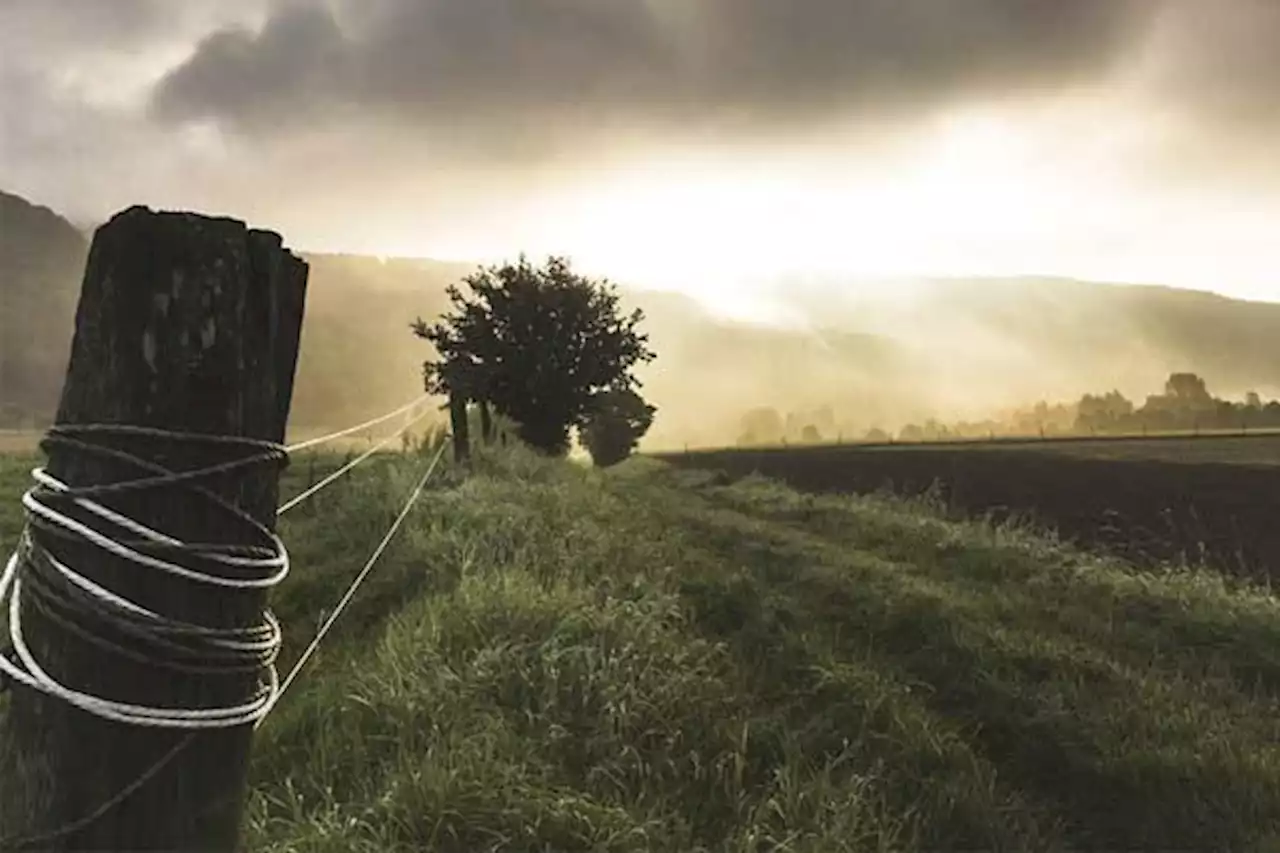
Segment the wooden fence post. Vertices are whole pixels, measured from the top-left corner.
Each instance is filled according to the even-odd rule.
[[[239,220],[131,208],[116,215],[94,235],[83,281],[72,349],[57,419],[59,425],[113,424],[283,442],[293,387],[308,271],[307,265],[284,248],[279,234],[249,229]],[[187,732],[110,722],[26,687],[14,686],[10,711],[0,723],[0,838],[37,836],[39,850],[236,850],[245,802],[252,726],[199,731],[160,771],[97,817],[66,834],[48,835],[78,824],[128,788],[187,737]],[[91,694],[144,705],[196,708],[235,705],[251,694],[259,674],[203,676],[156,668],[90,643],[52,622],[23,596],[22,622],[27,642],[44,669],[64,684]],[[266,591],[214,588],[116,558],[81,542],[58,545],[63,558],[93,581],[171,618],[222,628],[242,628],[262,623]],[[180,486],[110,494],[99,501],[186,542],[235,544],[229,515]],[[117,448],[175,471],[194,470],[245,453],[196,442],[102,434],[84,441]],[[200,484],[236,504],[268,529],[275,529],[279,468],[266,463],[202,480]],[[49,474],[74,487],[139,479],[147,473],[118,459],[53,443],[47,446]],[[210,562],[209,573],[235,571]]]

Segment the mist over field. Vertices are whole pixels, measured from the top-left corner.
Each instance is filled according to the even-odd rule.
[[[908,279],[863,281],[852,277],[834,281],[781,279],[759,288],[752,317],[728,316],[708,300],[620,280],[626,305],[643,308],[657,360],[639,370],[646,395],[660,412],[642,447],[654,449],[735,444],[744,434],[744,416],[764,406],[814,425],[825,439],[858,439],[874,428],[896,433],[908,423],[1001,420],[1040,401],[1073,403],[1084,394],[1118,390],[1134,400],[1158,391],[1173,371],[1198,371],[1216,396],[1240,400],[1250,390],[1267,397],[1280,387],[1280,360],[1273,358],[1275,340],[1280,340],[1280,306],[1167,288],[1109,285],[1061,279]],[[421,366],[431,351],[408,330],[416,317],[433,318],[446,308],[445,287],[478,268],[473,264],[307,253],[312,270],[292,420],[296,428],[341,427],[391,410],[421,393]],[[5,404],[47,417],[57,401],[87,240],[61,218],[6,196],[0,262],[6,285],[0,349]]]

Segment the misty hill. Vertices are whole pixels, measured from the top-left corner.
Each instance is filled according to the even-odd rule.
[[[79,281],[87,255],[88,244],[85,238],[71,223],[47,208],[34,205],[19,197],[0,191],[0,428],[24,425],[34,414],[49,418],[56,406],[69,351]]]
[[[815,323],[860,330],[892,339],[913,371],[914,400],[926,409],[908,417],[981,417],[995,409],[1022,406],[1040,399],[1077,399],[1086,392],[1116,389],[1137,398],[1160,385],[1169,373],[1191,371],[1206,377],[1217,394],[1237,399],[1249,390],[1272,393],[1280,388],[1280,304],[1233,299],[1209,293],[1158,286],[1102,283],[1046,277],[880,281],[869,287],[840,280],[789,288],[792,306],[799,303]]]
[[[303,253],[311,268],[291,420],[296,426],[341,428],[396,408],[422,394],[422,364],[429,353],[426,344],[413,338],[409,325],[417,316],[434,317],[446,309],[445,287],[473,270],[471,266],[412,260],[383,260],[368,257]]]
[[[1025,352],[1056,356],[1068,362],[1067,374],[1081,369],[1118,387],[1150,387],[1152,370],[1192,369],[1211,377],[1217,388],[1237,394],[1260,384],[1270,386],[1280,383],[1280,337],[1280,305],[1232,299],[1210,293],[1155,286],[1094,283],[1060,279],[1028,279],[937,282],[929,292],[928,313],[949,318],[949,323],[964,323],[995,340],[1003,340]],[[925,322],[924,312],[917,310],[922,326]]]
[[[1280,304],[1248,302],[1171,288],[1111,285],[1045,278],[864,282],[833,280],[820,287],[777,283],[788,313],[808,320],[804,327],[751,325],[717,317],[691,297],[627,287],[624,301],[647,311],[647,329],[660,358],[642,371],[647,396],[661,409],[647,446],[723,443],[737,439],[745,412],[764,405],[786,411],[829,410],[828,421],[850,437],[875,426],[893,430],[912,420],[977,418],[1042,399],[1065,400],[1114,388],[1138,398],[1177,371],[1195,371],[1223,398],[1253,390],[1275,397],[1280,382]],[[296,427],[337,427],[380,414],[421,393],[421,363],[429,351],[408,329],[415,317],[435,318],[445,306],[444,288],[475,268],[469,264],[307,253],[312,269],[292,419]],[[4,300],[0,323],[0,402],[48,417],[60,386],[86,249],[86,238],[57,215],[11,196],[0,196],[0,295]]]

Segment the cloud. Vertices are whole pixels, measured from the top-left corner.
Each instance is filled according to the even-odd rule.
[[[809,123],[896,110],[926,108],[957,99],[1056,89],[1106,75],[1150,17],[1146,0],[964,0],[598,0],[351,0],[344,5],[294,3],[277,9],[261,29],[230,28],[209,36],[159,83],[153,98],[154,115],[170,123],[207,118],[250,134],[278,134],[302,126],[361,117],[435,126],[446,133],[514,131],[537,136],[564,127],[690,126],[768,127],[781,122]]]
[[[1269,195],[1280,189],[1280,162],[1274,155],[1280,136],[1280,6],[1273,0],[1164,0],[1147,39],[1133,47],[1131,68],[1116,83],[1124,92],[1117,110],[1128,118],[1138,116],[1150,129],[1154,142],[1131,164],[1132,171],[1148,174],[1171,189]]]
[[[71,4],[49,2],[45,0],[4,0],[0,7],[0,62],[42,60],[43,66],[72,54],[113,53],[139,48],[158,41],[195,38],[213,28],[226,26],[232,22],[257,19],[270,9],[273,0],[184,0],[180,4],[164,0],[93,0]]]
[[[520,246],[524,231],[499,237],[496,211],[530,210],[525,219],[542,221],[535,198],[654,168],[655,179],[680,184],[686,171],[656,168],[683,157],[723,172],[784,173],[796,163],[814,163],[803,181],[826,187],[840,172],[909,169],[919,149],[922,163],[953,110],[998,113],[1050,172],[1079,176],[1082,195],[1140,181],[1156,195],[1175,185],[1193,197],[1208,188],[1226,198],[1280,187],[1280,98],[1280,3],[1275,0],[181,0],[0,1],[0,185],[87,216],[134,202],[199,207],[295,226],[325,245],[414,245],[444,229]],[[355,201],[369,207],[356,223],[342,219]]]
[[[63,46],[81,46],[96,41],[117,46],[126,46],[169,26],[164,13],[166,5],[160,0],[115,0],[78,4],[72,14],[64,5],[48,3],[44,0],[6,0],[0,12],[5,25],[3,32],[6,46],[15,47],[25,45],[42,50],[57,50]]]
[[[1215,3],[1199,3],[1194,0],[1168,0],[1166,11],[1153,37],[1151,72],[1149,78],[1154,94],[1166,103],[1192,111],[1198,118],[1217,121],[1236,129],[1280,125],[1280,99],[1275,96],[1280,83],[1280,5],[1272,0],[1221,0]]]

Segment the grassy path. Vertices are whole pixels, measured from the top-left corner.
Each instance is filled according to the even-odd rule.
[[[310,668],[260,733],[255,749],[250,847],[270,851],[723,851],[1280,849],[1280,610],[1269,596],[1203,574],[1152,575],[1070,550],[1021,530],[948,522],[923,503],[804,495],[761,481],[725,485],[713,477],[636,460],[607,475],[512,455],[481,460],[475,476],[449,471],[426,498]],[[295,655],[397,512],[422,463],[382,460],[285,518],[283,530],[297,567],[276,603]]]

